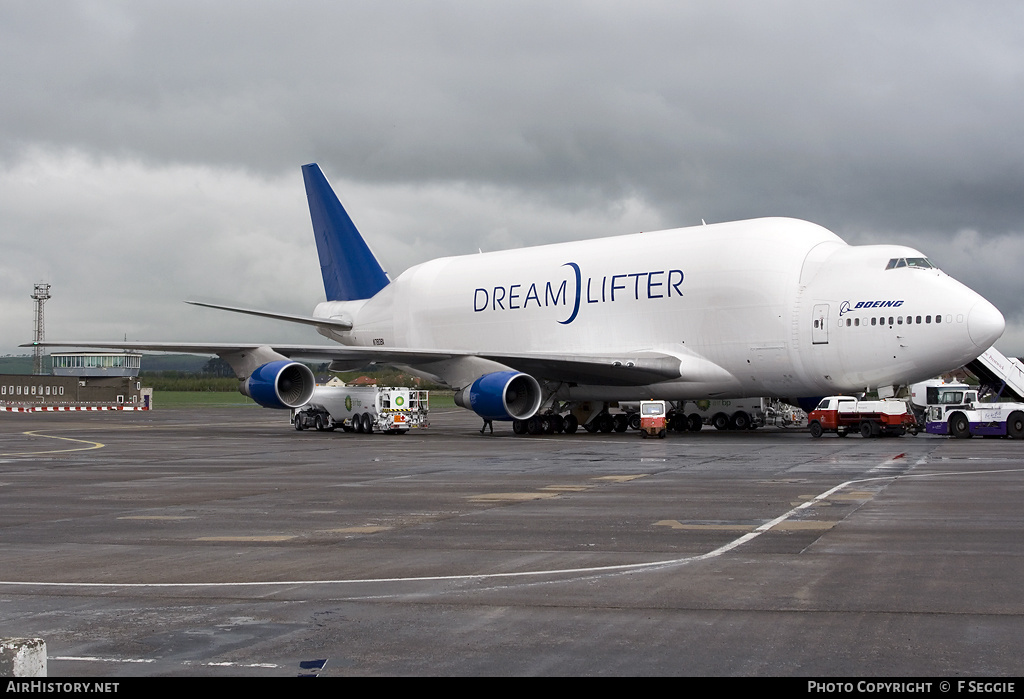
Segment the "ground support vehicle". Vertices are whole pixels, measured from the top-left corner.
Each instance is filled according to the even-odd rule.
[[[346,432],[369,433],[405,434],[411,429],[428,427],[429,396],[427,391],[398,387],[383,387],[317,386],[310,401],[305,405],[293,411],[291,421],[296,430],[313,429],[328,431],[340,427]]]
[[[710,425],[719,430],[738,430],[755,429],[766,424],[767,405],[769,398],[746,398],[742,399],[712,400],[708,399],[681,402],[677,408],[670,413],[670,427],[677,431],[699,431],[703,425]]]
[[[645,439],[650,436],[656,436],[660,438],[665,438],[667,431],[667,422],[666,418],[667,414],[665,401],[657,400],[650,401],[641,401],[639,406],[640,422],[640,430],[641,434]]]
[[[975,435],[1024,439],[1024,403],[983,403],[978,401],[978,389],[962,384],[945,384],[936,386],[928,386],[923,392],[926,398],[925,415],[925,431],[930,434],[947,435],[962,439],[971,437]]]
[[[764,424],[779,427],[801,427],[805,425],[807,416],[803,410],[796,406],[784,402],[778,399],[765,399]]]
[[[906,401],[892,399],[873,401],[862,401],[850,396],[831,396],[823,399],[815,409],[808,414],[808,424],[812,437],[819,438],[826,432],[833,432],[842,438],[853,432],[858,432],[864,437],[891,436],[900,436],[910,431],[916,434],[917,422]]]

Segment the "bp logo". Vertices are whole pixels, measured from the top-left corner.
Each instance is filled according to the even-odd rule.
[[[351,411],[352,409],[352,400],[350,395],[345,396],[345,405],[346,411]]]
[[[402,396],[398,396],[397,398],[396,396],[395,402],[396,406],[400,407],[404,405],[404,399]]]
[[[697,403],[698,409],[702,411],[707,411],[710,407],[710,400],[699,400],[695,403]]]

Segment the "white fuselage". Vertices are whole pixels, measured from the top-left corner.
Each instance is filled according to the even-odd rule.
[[[991,346],[1003,331],[1003,317],[987,300],[935,268],[886,268],[891,259],[925,257],[911,248],[890,245],[850,246],[821,226],[798,220],[776,217],[433,260],[407,270],[371,300],[320,303],[314,316],[352,318],[352,332],[321,331],[346,345],[393,348],[426,348],[488,354],[543,353],[585,355],[653,351],[680,358],[682,378],[643,386],[562,385],[559,396],[578,400],[671,399],[729,396],[813,396],[855,391],[922,380],[963,365]],[[411,367],[460,387],[503,365],[475,357],[460,357]]]

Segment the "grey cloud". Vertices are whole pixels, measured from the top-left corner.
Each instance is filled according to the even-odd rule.
[[[399,210],[378,217],[405,230],[418,218],[420,227],[390,247],[399,267],[419,261],[418,255],[471,251],[482,244],[546,242],[585,236],[584,228],[610,234],[618,223],[650,228],[782,214],[813,220],[852,240],[917,240],[925,250],[944,249],[965,229],[976,230],[978,267],[990,268],[1020,239],[1024,217],[1024,47],[1019,36],[1024,10],[1018,3],[884,2],[656,3],[270,2],[67,2],[0,5],[0,161],[10,169],[41,152],[139,164],[146,177],[200,170],[247,179],[237,195],[258,192],[258,183],[296,182],[298,164],[319,160],[331,179],[386,208],[379,196],[392,195]],[[230,237],[230,226],[209,209],[190,212],[190,192],[167,185],[163,193],[179,197],[178,208],[155,197],[146,205],[167,213],[153,230],[168,235],[197,225]],[[57,230],[91,218],[102,203],[67,192],[68,202],[36,214],[38,229]],[[1003,299],[1012,318],[1021,303],[984,273],[964,282]],[[184,281],[164,265],[160,247],[144,247],[169,287]],[[309,225],[298,213],[292,229]]]

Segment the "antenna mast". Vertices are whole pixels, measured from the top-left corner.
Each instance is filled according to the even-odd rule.
[[[38,283],[34,285],[34,291],[31,297],[36,301],[35,318],[34,340],[37,344],[45,339],[44,306],[45,301],[51,297],[49,292],[50,288],[50,284],[46,283]],[[33,364],[33,375],[39,375],[43,374],[43,348],[36,344],[33,351],[34,355]]]

